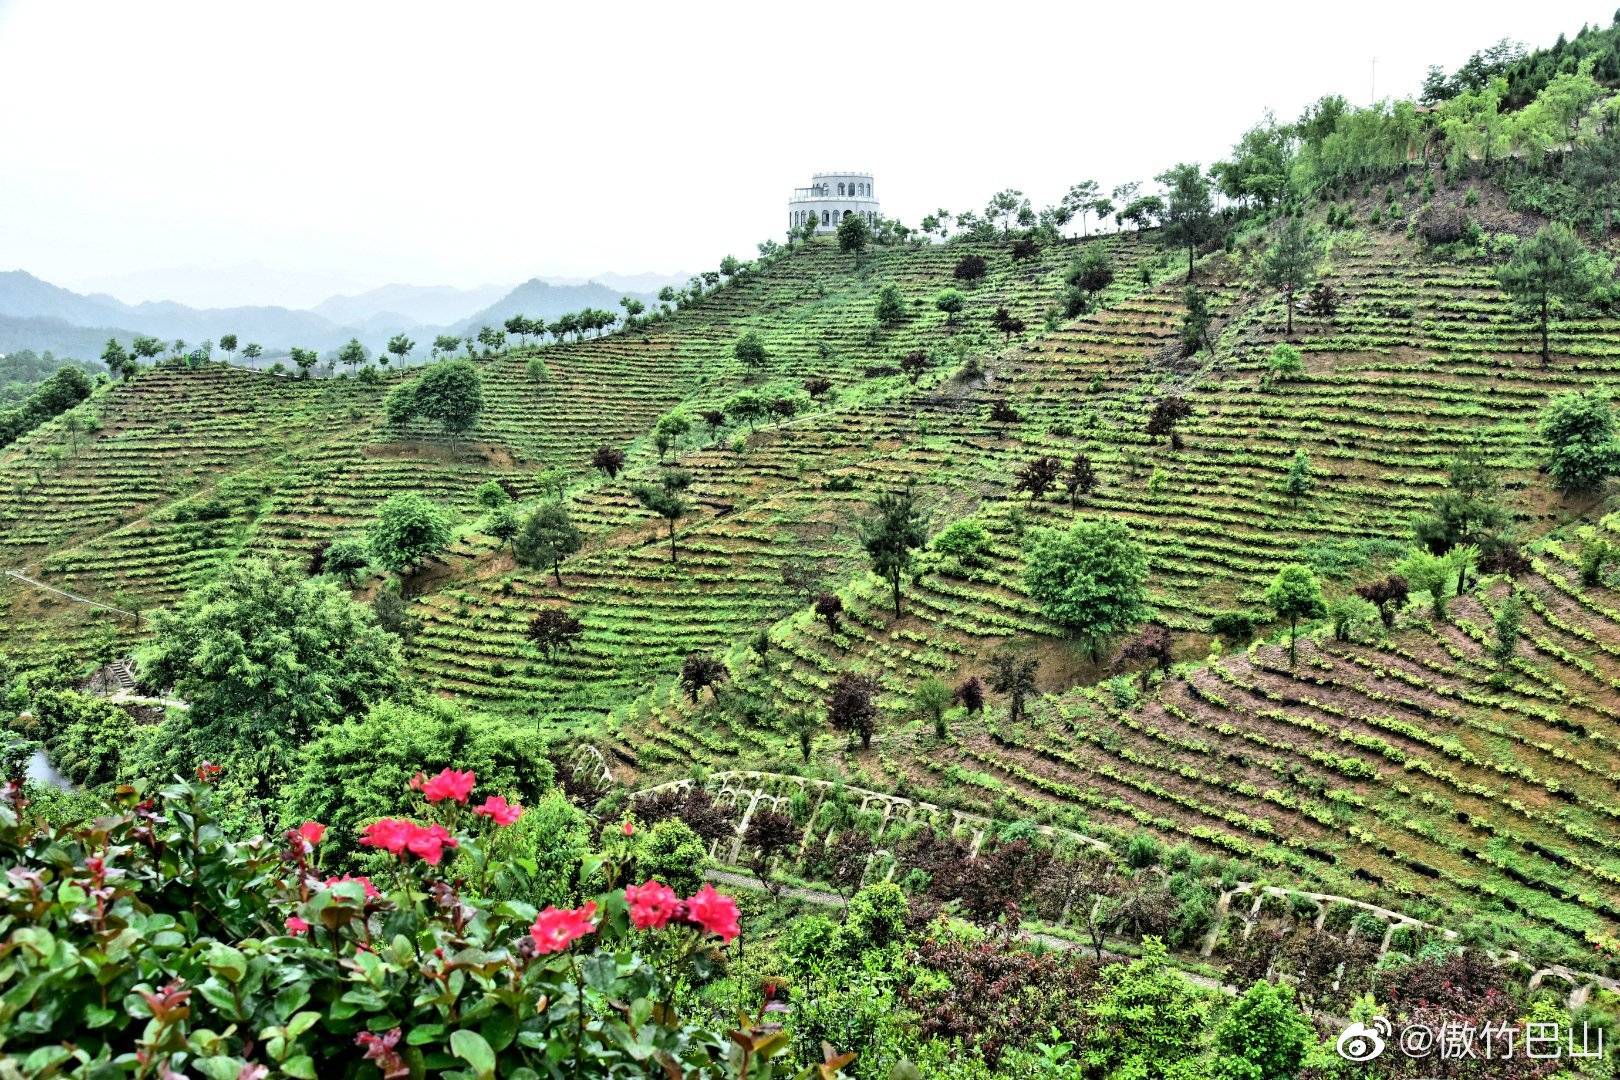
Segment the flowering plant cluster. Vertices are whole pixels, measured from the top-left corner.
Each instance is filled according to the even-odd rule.
[[[779,1058],[787,1039],[777,1027],[745,1019],[735,1030],[713,1029],[675,1014],[672,986],[702,983],[740,929],[736,903],[707,885],[684,900],[660,882],[621,883],[631,829],[609,830],[607,853],[591,857],[581,879],[606,880],[608,890],[575,908],[558,909],[480,895],[497,834],[525,812],[496,794],[474,804],[475,774],[450,770],[412,781],[423,797],[422,821],[386,818],[364,826],[358,843],[388,856],[368,876],[321,872],[329,829],[312,820],[275,837],[229,838],[214,824],[210,789],[220,770],[204,763],[193,782],[176,783],[150,795],[124,787],[105,816],[67,829],[34,820],[17,783],[0,793],[0,1078],[123,1075],[153,1080],[444,1076],[459,1080],[559,1077],[836,1077],[848,1054],[796,1073]]]

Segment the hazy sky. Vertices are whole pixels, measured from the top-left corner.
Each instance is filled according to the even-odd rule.
[[[1084,177],[1112,183],[1151,175],[1179,159],[1214,160],[1269,106],[1285,118],[1326,92],[1368,101],[1374,55],[1379,96],[1412,93],[1430,62],[1453,66],[1503,35],[1542,45],[1588,21],[1607,25],[1616,3],[1569,2],[1164,3],[1107,5],[1014,0],[985,3],[709,3],[300,0],[0,0],[0,270],[20,267],[69,286],[167,267],[262,267],[241,288],[290,294],[292,274],[368,287],[394,281],[464,285],[548,275],[703,269],[783,232],[788,191],[818,169],[870,169],[886,213],[913,224],[930,208],[980,206],[994,189],[1014,185],[1041,204]]]

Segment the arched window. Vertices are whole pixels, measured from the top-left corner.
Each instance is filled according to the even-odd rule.
[[[828,211],[822,210],[821,221],[822,226],[828,226],[830,223],[830,217]]]

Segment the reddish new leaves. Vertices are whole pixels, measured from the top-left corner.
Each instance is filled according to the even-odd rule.
[[[363,894],[366,899],[376,899],[380,897],[380,892],[366,875],[345,875],[328,877],[323,883],[325,887],[331,888],[337,885],[353,882],[361,883]]]
[[[718,802],[707,790],[693,786],[674,790],[666,790],[638,799],[635,805],[636,817],[645,825],[672,818],[681,820],[708,843],[735,835],[735,825],[732,809]]]
[[[365,1048],[364,1059],[373,1061],[386,1080],[400,1080],[410,1075],[410,1067],[396,1049],[402,1032],[400,1027],[395,1027],[381,1035],[366,1031],[358,1033],[355,1039],[357,1045]]]
[[[941,978],[920,979],[903,993],[905,1003],[919,1014],[922,1036],[957,1040],[979,1049],[987,1063],[995,1066],[1007,1049],[1050,1037],[1055,1030],[1069,1041],[1080,1042],[1083,1013],[1074,1003],[1089,999],[1096,981],[1098,964],[1075,953],[1033,952],[1000,935],[973,944],[947,934],[937,940],[924,940],[915,959],[920,965],[940,973]]]
[[[876,699],[880,688],[875,680],[863,675],[845,673],[835,682],[829,694],[827,705],[829,721],[834,729],[859,738],[863,748],[870,748],[878,717]]]

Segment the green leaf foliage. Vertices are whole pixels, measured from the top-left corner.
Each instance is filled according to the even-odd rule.
[[[1066,530],[1043,529],[1031,531],[1025,543],[1024,583],[1046,616],[1085,643],[1095,658],[1106,644],[1149,616],[1145,590],[1149,567],[1148,556],[1125,523],[1107,519],[1081,519]]]

